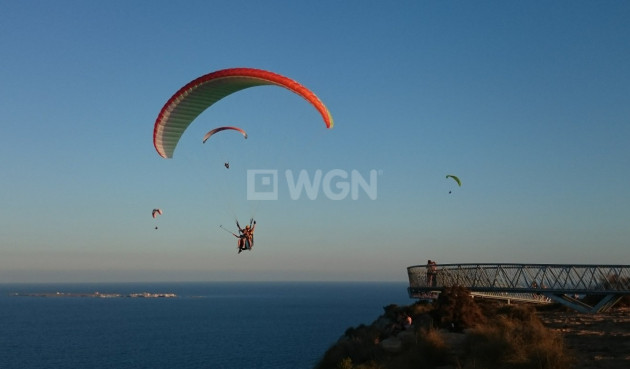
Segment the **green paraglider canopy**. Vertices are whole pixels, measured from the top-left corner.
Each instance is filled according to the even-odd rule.
[[[460,180],[457,176],[453,175],[449,175],[451,174],[447,175],[446,174],[446,178],[451,178],[457,182],[458,186],[462,187],[461,186],[461,182]]]

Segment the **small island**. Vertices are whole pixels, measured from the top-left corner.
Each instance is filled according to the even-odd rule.
[[[116,293],[102,293],[97,291],[89,293],[65,292],[53,292],[31,293],[22,293],[18,292],[9,294],[10,296],[25,297],[34,297],[57,298],[69,297],[74,298],[80,297],[85,298],[124,298],[122,297],[131,298],[174,298],[178,296],[173,293],[155,293],[145,292],[124,294]]]

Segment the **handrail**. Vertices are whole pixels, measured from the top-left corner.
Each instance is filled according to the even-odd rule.
[[[530,293],[534,301],[541,294],[547,297],[549,301],[572,300],[572,305],[578,305],[576,297],[580,295],[601,295],[612,301],[617,301],[624,295],[630,295],[630,265],[553,264],[482,263],[461,263],[453,264],[414,265],[407,268],[409,280],[409,297],[424,295],[429,291],[443,291],[446,287],[457,286],[462,286],[473,292],[521,294]]]

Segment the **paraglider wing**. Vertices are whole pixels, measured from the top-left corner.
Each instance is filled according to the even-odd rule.
[[[157,208],[155,209],[153,209],[152,213],[152,217],[155,218],[159,215],[163,215],[161,214],[163,213],[161,209]]]
[[[283,87],[301,96],[314,106],[322,116],[327,128],[332,128],[334,123],[331,115],[326,107],[313,92],[297,82],[281,75],[267,71],[249,68],[232,68],[213,72],[200,77],[192,81],[183,87],[172,96],[162,108],[154,124],[153,140],[156,151],[164,158],[171,158],[178,142],[183,133],[196,117],[213,104],[225,97],[233,93],[247,88],[264,85],[274,85]]]
[[[227,126],[223,127],[219,127],[212,130],[207,133],[206,134],[203,139],[203,143],[204,143],[213,135],[218,132],[226,130],[235,130],[241,133],[244,137],[246,139],[248,138],[247,134],[243,129],[236,127],[230,126]]]
[[[462,187],[461,186],[461,182],[460,179],[456,176],[452,175],[446,175],[446,178],[451,178],[457,182],[458,186]]]

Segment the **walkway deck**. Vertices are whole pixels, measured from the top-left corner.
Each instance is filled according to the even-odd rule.
[[[580,312],[596,313],[605,311],[614,305],[625,295],[630,295],[630,265],[575,265],[553,264],[439,264],[433,278],[428,273],[427,265],[408,266],[409,286],[408,291],[410,298],[424,299],[430,297],[450,286],[462,286],[470,290],[473,295],[488,298],[515,300],[537,303],[561,303]],[[592,304],[585,302],[584,296],[598,296],[598,303]]]

